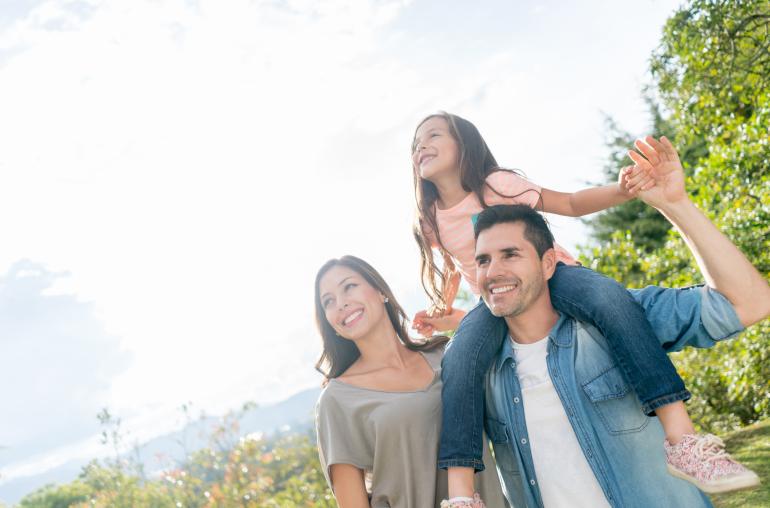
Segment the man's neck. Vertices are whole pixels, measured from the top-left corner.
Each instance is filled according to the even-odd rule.
[[[559,314],[553,307],[549,299],[544,299],[531,306],[524,312],[518,315],[505,318],[511,336],[514,341],[521,344],[530,344],[538,341],[547,336],[550,331],[556,324],[559,318]]]

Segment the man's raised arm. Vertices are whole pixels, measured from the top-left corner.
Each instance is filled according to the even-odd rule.
[[[770,315],[770,285],[742,253],[690,200],[685,189],[684,173],[676,150],[664,136],[659,140],[649,136],[643,142],[638,140],[635,145],[641,154],[635,151],[628,152],[638,166],[629,177],[629,185],[643,201],[659,210],[679,231],[694,256],[707,284],[725,296],[733,306],[742,324],[746,327],[758,322]],[[638,182],[642,188],[646,175],[653,175],[655,186],[647,190],[633,188]]]

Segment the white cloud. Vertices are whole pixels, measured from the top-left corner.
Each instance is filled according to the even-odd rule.
[[[93,311],[93,306],[66,294],[48,294],[54,282],[65,275],[50,272],[42,266],[28,261],[22,261],[13,265],[0,280],[0,398],[3,402],[3,417],[0,421],[0,443],[8,447],[3,454],[4,460],[13,460],[91,435],[97,430],[96,415],[109,395],[113,378],[128,367],[131,356],[121,350],[119,339],[107,333]]]
[[[665,14],[634,13],[655,30],[615,25],[630,7],[604,7],[590,24],[582,13],[544,3],[541,15],[511,3],[469,10],[465,4],[391,1],[93,1],[85,2],[38,2],[24,17],[0,25],[0,224],[4,240],[0,268],[26,257],[72,274],[58,289],[92,302],[109,335],[118,337],[135,358],[129,370],[110,378],[102,403],[145,428],[171,425],[173,409],[186,399],[211,412],[254,398],[275,398],[318,382],[312,366],[320,345],[313,329],[312,282],[316,270],[327,258],[353,252],[377,267],[414,312],[420,304],[416,252],[410,232],[413,198],[407,148],[416,122],[426,113],[443,108],[464,115],[479,125],[502,164],[524,168],[538,183],[569,191],[596,175],[601,139],[599,110],[622,111],[620,119],[640,123],[637,82]],[[599,25],[618,38],[617,51],[633,53],[633,65],[622,67],[614,50],[589,44],[582,54],[583,22],[592,31]],[[582,229],[573,221],[561,225],[570,246],[580,239]]]

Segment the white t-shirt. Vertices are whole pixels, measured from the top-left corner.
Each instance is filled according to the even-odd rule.
[[[547,337],[531,344],[520,344],[513,341],[516,368],[522,392],[526,423],[536,475],[545,507],[597,508],[610,506],[584,455],[550,377],[546,362],[548,341]]]

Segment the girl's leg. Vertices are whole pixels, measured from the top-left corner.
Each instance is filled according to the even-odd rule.
[[[492,315],[485,303],[481,302],[465,316],[448,346],[442,362],[442,425],[440,441],[438,467],[449,469],[450,483],[450,496],[471,496],[473,492],[473,473],[484,469],[482,441],[484,400],[484,378],[507,333],[505,321]]]
[[[474,483],[474,478],[475,470],[471,467],[448,467],[448,498],[450,499],[460,497],[465,497],[469,498],[473,496],[475,488]]]
[[[642,308],[625,288],[614,280],[586,268],[559,264],[549,283],[552,302],[555,308],[575,318],[595,325],[605,337],[613,356],[642,403],[645,413],[651,415],[660,407],[689,399],[690,395],[647,319]]]
[[[759,486],[759,477],[724,453],[724,443],[713,435],[696,435],[691,421],[683,403],[690,395],[658,340],[641,307],[625,289],[615,281],[582,267],[570,267],[560,264],[550,282],[551,298],[554,307],[580,320],[591,322],[603,333],[618,364],[635,390],[647,414],[653,412],[658,416],[666,434],[665,448],[668,468],[673,475],[691,482],[709,494]]]
[[[692,434],[696,432],[683,401],[677,401],[670,404],[659,407],[655,409],[655,413],[664,429],[666,440],[672,444],[676,444],[680,442],[685,435]]]

